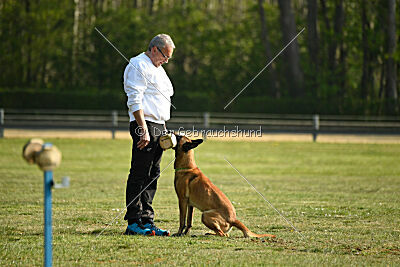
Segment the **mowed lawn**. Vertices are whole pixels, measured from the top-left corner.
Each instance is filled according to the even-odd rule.
[[[235,207],[239,219],[254,232],[276,234],[276,239],[257,239],[243,238],[240,230],[234,229],[228,238],[203,235],[209,231],[200,221],[200,212],[195,210],[194,225],[191,235],[184,237],[150,237],[122,235],[127,224],[123,220],[125,201],[125,186],[130,164],[131,140],[67,139],[46,139],[58,147],[63,153],[62,165],[55,171],[55,182],[59,183],[62,176],[69,176],[72,182],[69,189],[53,189],[53,261],[55,266],[74,265],[88,266],[101,264],[114,265],[154,264],[169,265],[311,265],[400,265],[400,145],[304,143],[286,142],[229,142],[207,141],[194,150],[198,167],[229,197]],[[28,139],[0,139],[0,252],[0,265],[43,265],[43,174],[37,166],[29,165],[21,159],[22,148]],[[172,164],[162,173],[154,203],[156,222],[160,227],[170,229],[172,233],[177,232],[179,221],[178,204],[173,185],[174,173]],[[226,157],[275,207],[285,215],[304,236],[300,237],[246,182],[224,159]],[[163,156],[162,169],[174,158],[173,150],[167,150]],[[118,218],[99,236],[97,235],[116,217]]]

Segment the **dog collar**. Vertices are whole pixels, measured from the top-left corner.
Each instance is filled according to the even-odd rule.
[[[178,168],[174,170],[176,171],[175,172],[182,170],[187,170],[194,169],[196,168]]]

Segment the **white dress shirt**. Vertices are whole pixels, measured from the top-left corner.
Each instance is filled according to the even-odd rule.
[[[170,109],[171,105],[170,98],[173,94],[173,87],[171,82],[162,66],[156,67],[148,56],[144,52],[130,59],[130,64],[127,65],[125,69],[123,78],[124,82],[124,89],[128,98],[127,103],[130,121],[134,121],[135,119],[133,113],[134,112],[141,109],[143,110],[145,120],[161,124],[170,119]]]

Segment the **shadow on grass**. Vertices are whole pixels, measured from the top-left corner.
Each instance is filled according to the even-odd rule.
[[[108,236],[123,235],[125,229],[120,229],[122,230],[116,229],[110,229],[104,230],[104,228],[96,228],[98,229],[90,230],[78,230],[74,229],[60,230],[53,233],[56,235],[66,235],[85,236],[97,236],[101,233],[100,237],[101,236]]]
[[[125,229],[117,230],[114,229],[104,230],[104,228],[100,228],[94,230],[79,232],[83,235],[87,235],[102,236],[108,236],[123,235],[125,231]]]

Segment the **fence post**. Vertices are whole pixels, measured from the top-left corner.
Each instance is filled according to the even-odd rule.
[[[118,112],[115,110],[113,110],[112,113],[112,130],[111,128],[112,134],[112,139],[115,139],[115,135],[116,129],[118,125]]]
[[[2,107],[0,110],[0,138],[3,138],[4,136],[4,110]]]
[[[203,115],[204,123],[204,127],[205,131],[203,133],[203,139],[207,139],[207,129],[209,128],[210,124],[210,113],[208,112],[204,112]]]
[[[319,123],[320,125],[319,116],[320,115],[316,114],[314,115],[313,116],[313,142],[316,142],[319,129]]]

